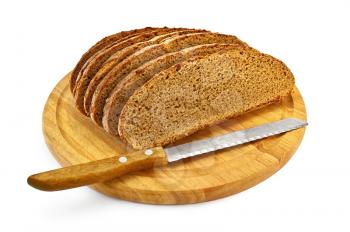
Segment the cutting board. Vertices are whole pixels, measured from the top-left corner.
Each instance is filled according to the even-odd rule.
[[[295,152],[302,141],[305,129],[303,128],[265,139],[195,157],[173,163],[168,166],[134,173],[102,183],[95,184],[90,187],[104,194],[121,199],[137,202],[156,204],[185,204],[209,201],[231,195],[240,192],[258,184],[272,175],[285,165]],[[134,150],[116,137],[111,136],[92,122],[88,117],[84,116],[75,109],[72,95],[69,89],[69,73],[56,85],[48,99],[43,112],[43,131],[47,145],[54,156],[60,164],[64,166],[92,161],[122,154],[127,156]],[[178,142],[178,144],[194,140],[202,139],[278,120],[289,117],[294,117],[306,120],[306,109],[301,95],[296,86],[291,95],[283,98],[280,102],[233,119],[227,120],[200,131]]]

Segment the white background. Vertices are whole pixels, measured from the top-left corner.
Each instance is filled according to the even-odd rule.
[[[219,1],[184,1],[180,0],[166,1],[68,1],[32,1],[0,1],[0,62],[1,66],[0,89],[1,112],[0,143],[1,158],[0,163],[1,188],[0,195],[0,231],[137,231],[214,231],[350,231],[350,167],[349,137],[350,47],[350,1]],[[169,26],[202,28],[235,35],[260,50],[282,59],[292,69],[307,106],[309,126],[302,144],[290,162],[274,176],[257,186],[237,195],[206,203],[182,206],[157,206],[132,203],[103,196],[86,187],[67,191],[50,193],[38,191],[29,187],[26,183],[27,176],[33,173],[59,167],[44,143],[41,127],[41,114],[48,95],[57,82],[73,67],[85,50],[102,37],[120,31],[145,26]]]

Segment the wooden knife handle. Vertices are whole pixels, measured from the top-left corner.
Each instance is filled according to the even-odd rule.
[[[125,156],[122,155],[86,163],[75,165],[53,170],[32,175],[28,177],[27,183],[35,188],[46,191],[55,191],[73,188],[105,181],[124,175],[131,172],[147,169],[157,166],[165,166],[168,162],[164,150],[160,147],[144,150],[129,154]]]

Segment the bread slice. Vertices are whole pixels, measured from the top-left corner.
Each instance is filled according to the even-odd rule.
[[[105,130],[113,135],[118,135],[118,126],[119,116],[123,107],[129,98],[136,90],[142,86],[156,74],[170,67],[175,64],[196,56],[208,55],[223,50],[233,49],[238,45],[224,44],[205,44],[183,49],[177,52],[170,53],[159,57],[146,63],[129,74],[122,80],[116,86],[107,100],[104,108],[102,124]]]
[[[132,36],[136,34],[153,30],[157,29],[159,28],[146,27],[146,28],[130,30],[131,31],[123,31],[106,37],[99,41],[86,52],[83,55],[73,70],[71,75],[70,82],[70,90],[73,92],[75,85],[77,77],[81,69],[84,65],[95,53],[111,44],[112,43],[117,41],[123,38]]]
[[[112,46],[102,50],[90,60],[86,67],[81,70],[80,75],[78,75],[76,82],[75,87],[73,91],[74,96],[78,110],[85,114],[84,107],[84,95],[90,81],[100,68],[106,60],[116,52],[128,46],[130,46],[136,43],[149,40],[156,36],[169,33],[170,32],[178,30],[179,29],[168,28],[164,29],[153,30],[148,32],[142,33],[127,39],[119,41]]]
[[[145,63],[162,55],[189,47],[202,44],[217,43],[229,44],[234,43],[238,43],[244,45],[244,43],[234,36],[224,35],[215,33],[206,32],[202,33],[198,33],[179,36],[166,40],[160,44],[149,46],[137,52],[120,63],[109,72],[97,87],[92,99],[90,110],[90,116],[95,123],[102,126],[102,120],[104,105],[111,92],[120,81],[133,70],[137,68]]]
[[[118,131],[121,138],[131,144],[133,148],[140,149],[166,145],[191,134],[200,129],[218,122],[222,120],[236,116],[276,101],[292,91],[294,84],[294,77],[285,64],[273,57],[265,54],[247,51],[238,47],[229,51],[224,51],[201,57],[194,58],[175,65],[170,68],[159,73],[139,89],[129,98],[120,115]]]
[[[110,70],[118,64],[127,57],[131,55],[137,51],[153,44],[157,44],[170,37],[181,35],[189,34],[193,33],[204,32],[204,30],[185,29],[160,35],[152,38],[152,39],[134,44],[123,49],[119,51],[114,54],[107,60],[90,81],[87,89],[84,96],[84,110],[87,115],[91,114],[90,113],[90,108],[92,97],[96,88],[100,82]]]

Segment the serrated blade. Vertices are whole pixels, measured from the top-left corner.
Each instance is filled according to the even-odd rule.
[[[239,145],[271,136],[279,134],[306,126],[308,123],[302,120],[294,118],[285,119],[242,130],[233,132],[203,140],[194,141],[189,143],[179,145],[167,148],[164,149],[166,154],[167,154],[168,162],[171,162],[190,157],[234,146]]]

